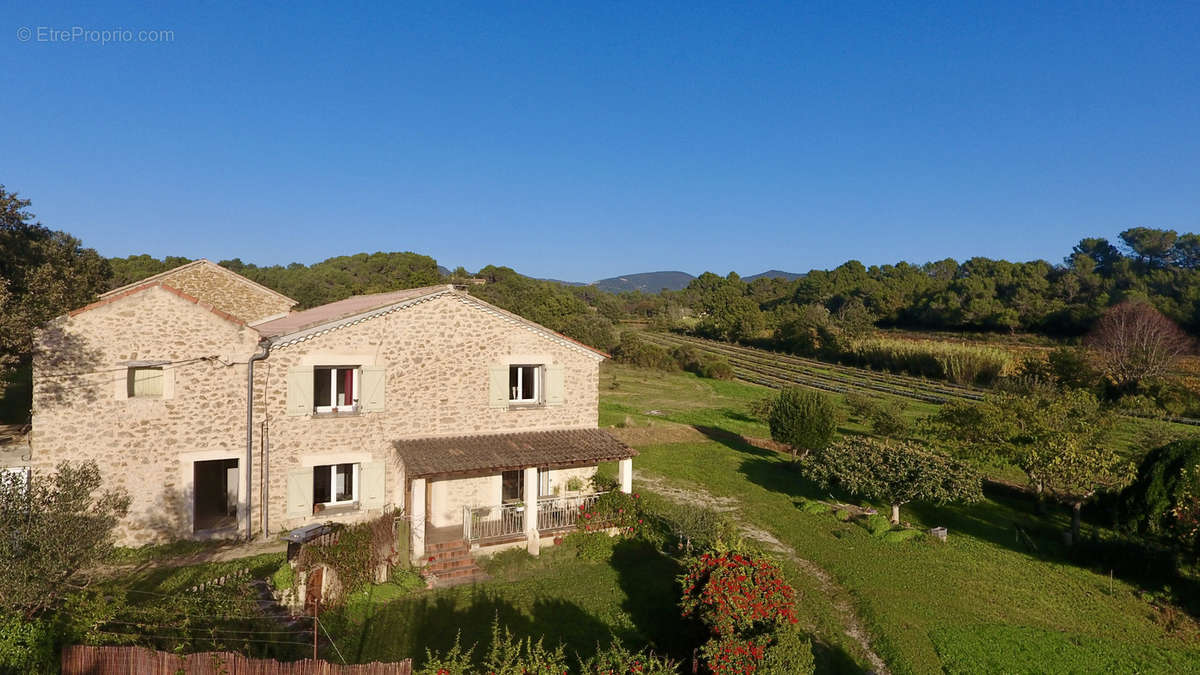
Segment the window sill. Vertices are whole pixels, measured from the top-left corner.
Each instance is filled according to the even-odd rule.
[[[352,411],[322,412],[314,411],[311,416],[314,419],[327,419],[343,417],[357,417],[363,415],[363,411],[357,410]]]
[[[356,513],[360,510],[360,506],[358,502],[350,502],[352,503],[340,504],[326,507],[318,511],[314,511],[313,517],[335,516],[352,513]]]
[[[522,410],[537,409],[545,407],[544,402],[538,401],[521,402],[513,401],[509,401],[507,408],[511,410]]]

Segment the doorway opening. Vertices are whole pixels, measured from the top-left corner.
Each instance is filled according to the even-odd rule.
[[[194,532],[236,528],[239,485],[238,459],[226,459],[194,462],[193,486],[194,490]]]

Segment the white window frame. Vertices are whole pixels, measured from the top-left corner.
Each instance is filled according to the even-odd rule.
[[[543,364],[511,364],[509,367],[511,380],[512,369],[516,369],[517,375],[517,383],[515,388],[510,386],[509,393],[509,402],[515,404],[533,404],[540,403],[542,390],[541,382],[544,368]],[[533,398],[520,398],[523,387],[526,369],[534,369]]]
[[[538,468],[538,494],[539,498],[553,496],[551,490],[550,469],[546,469]]]
[[[339,412],[357,412],[359,408],[360,392],[361,366],[343,365],[339,366],[314,366],[314,373],[320,370],[330,370],[330,396],[331,405],[317,405],[316,399],[317,388],[313,388],[313,408],[316,413],[329,413],[335,410]],[[336,405],[338,370],[352,369],[352,403],[347,405]]]
[[[317,502],[314,488],[313,501],[314,506],[318,504],[328,507],[343,506],[358,503],[359,499],[361,464],[357,462],[344,462],[335,464],[313,466],[314,487],[317,471],[327,470],[329,474],[329,495],[331,501],[323,502]],[[352,468],[351,478],[352,482],[351,498],[348,500],[336,501],[336,468],[343,464],[351,464]]]

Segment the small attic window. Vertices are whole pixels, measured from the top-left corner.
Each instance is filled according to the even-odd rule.
[[[162,398],[164,376],[162,366],[130,366],[127,370],[127,397],[132,398]]]

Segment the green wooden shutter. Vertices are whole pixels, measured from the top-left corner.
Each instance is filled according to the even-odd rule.
[[[306,415],[312,413],[314,408],[313,389],[313,367],[299,367],[289,369],[287,384],[287,415]]]
[[[292,518],[298,518],[311,516],[313,512],[313,468],[295,469],[288,472],[287,477],[287,517]]]
[[[365,366],[361,368],[360,399],[361,409],[368,412],[382,412],[385,407],[385,368],[376,366]]]
[[[503,408],[507,407],[509,400],[509,367],[505,365],[490,366],[489,373],[489,405],[493,408]]]
[[[385,465],[381,462],[362,463],[360,471],[361,491],[361,507],[367,509],[382,509],[384,505],[385,493]]]
[[[550,364],[545,367],[545,403],[548,405],[562,405],[564,402],[564,372],[562,364]]]

